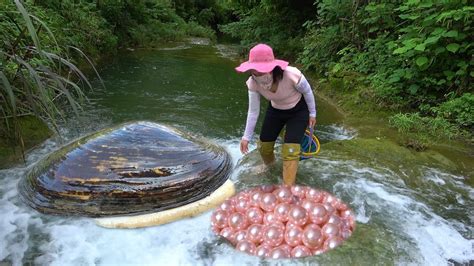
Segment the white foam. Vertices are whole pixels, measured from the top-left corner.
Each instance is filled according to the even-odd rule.
[[[387,225],[391,227],[395,230],[398,229],[399,233],[407,234],[411,240],[415,242],[424,260],[423,264],[432,264],[437,265],[446,264],[448,260],[452,259],[458,262],[467,262],[474,259],[474,250],[473,252],[474,240],[465,239],[456,229],[456,225],[435,214],[428,206],[409,197],[401,194],[399,189],[360,179],[355,181],[354,185],[367,193],[364,197],[366,202],[374,211],[378,210],[380,216],[387,220]]]
[[[340,125],[333,124],[328,126],[322,127],[322,130],[321,130],[317,128],[316,135],[324,137],[325,139],[336,140],[347,140],[355,138],[357,136],[357,132],[353,129],[351,129],[344,127]],[[325,130],[329,128],[329,131]]]
[[[13,169],[0,171],[0,240],[0,261],[17,265],[32,263],[43,265],[120,265],[130,264],[151,265],[237,265],[248,264],[255,265],[261,263],[260,259],[236,251],[229,245],[219,240],[210,230],[210,212],[191,218],[165,225],[150,228],[126,230],[100,228],[88,218],[76,218],[53,217],[40,214],[21,203],[18,197],[17,185],[19,178],[25,175],[28,167],[18,167]],[[355,210],[357,222],[369,225],[383,221],[383,224],[374,224],[383,228],[389,228],[397,237],[394,247],[410,254],[411,263],[445,265],[451,259],[462,263],[474,259],[473,249],[474,241],[464,238],[458,230],[471,231],[471,226],[455,221],[449,221],[441,217],[426,205],[417,201],[414,193],[397,181],[397,175],[385,168],[373,169],[355,161],[335,160],[323,155],[319,160],[308,160],[302,163],[302,168],[317,169],[318,173],[324,173],[326,182],[333,182],[332,187],[334,194],[348,198],[350,206]],[[240,171],[246,167],[238,162],[244,157],[239,151],[240,139],[216,139],[215,142],[224,146],[231,156],[233,165],[237,166],[230,177],[238,181]],[[30,165],[58,146],[53,140],[45,144],[29,155],[27,160]],[[471,190],[460,184],[459,178],[450,178],[457,188]],[[441,172],[437,176],[447,183],[450,177]],[[291,261],[291,264],[305,264],[305,262]],[[337,175],[337,181],[332,180],[330,175]],[[401,258],[397,263],[404,263],[407,258]],[[280,263],[272,260],[269,264]],[[254,143],[250,148],[255,149]]]

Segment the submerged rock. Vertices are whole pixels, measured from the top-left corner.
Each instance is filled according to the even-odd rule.
[[[206,141],[188,135],[170,127],[148,122],[136,122],[101,131],[73,142],[39,162],[19,184],[20,194],[27,204],[39,211],[45,213],[96,217],[140,214],[170,209],[196,201],[209,195],[227,180],[231,169],[231,161],[227,152],[222,148]]]

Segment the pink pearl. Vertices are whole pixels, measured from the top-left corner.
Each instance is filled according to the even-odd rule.
[[[335,212],[336,210],[332,205],[325,203],[327,204],[323,204],[323,205],[326,209],[329,215]]]
[[[268,212],[273,211],[273,210],[277,204],[277,199],[275,195],[271,193],[265,193],[262,197],[260,201],[260,207],[264,210]]]
[[[340,216],[343,218],[353,217],[355,216],[353,212],[354,211],[347,209],[349,210],[345,210],[340,212]]]
[[[313,208],[311,209],[309,213],[309,217],[311,222],[319,225],[324,223],[326,222],[328,218],[327,211],[324,205],[320,204],[314,204]]]
[[[284,239],[285,237],[285,242],[290,246],[295,246],[300,245],[302,240],[301,241],[303,231],[300,227],[296,226],[289,228],[286,229]]]
[[[226,200],[220,205],[220,209],[228,213],[231,213],[235,211],[235,207],[232,201],[230,200]]]
[[[249,202],[250,206],[259,207],[260,202],[261,198],[264,193],[260,191],[256,191],[250,194],[250,198]]]
[[[275,190],[275,186],[273,185],[264,185],[260,186],[261,191],[265,193],[271,193]]]
[[[349,209],[348,208],[347,204],[346,204],[342,202],[338,202],[335,207],[336,207],[337,210],[343,212],[341,211],[345,211]]]
[[[262,224],[264,215],[261,209],[256,207],[250,207],[246,212],[246,216],[250,224]]]
[[[263,225],[259,224],[253,224],[248,227],[246,235],[246,239],[251,242],[257,244],[261,243],[263,239],[263,229],[264,229]]]
[[[307,247],[303,245],[299,245],[299,246],[294,247],[291,252],[291,257],[295,258],[299,258],[304,257],[311,256],[312,254],[311,250]]]
[[[273,192],[276,196],[279,202],[288,203],[290,203],[293,199],[293,194],[292,194],[290,189],[286,187],[283,186],[278,189],[277,189]]]
[[[264,225],[268,225],[273,223],[277,221],[278,221],[278,220],[273,212],[268,212],[264,214],[263,221]]]
[[[271,252],[273,248],[270,246],[266,244],[260,244],[256,249],[255,255],[260,256],[258,257],[263,257],[268,258],[270,256],[270,252]]]
[[[328,249],[333,249],[338,246],[342,244],[343,240],[342,238],[336,236],[334,237],[328,238],[324,243],[324,247]]]
[[[237,212],[245,214],[248,208],[250,208],[250,204],[248,199],[241,198],[237,200],[235,208]]]
[[[248,253],[249,254],[254,255],[256,250],[256,247],[254,243],[244,240],[239,242],[238,241],[237,247],[236,245],[237,250]]]
[[[295,224],[300,226],[304,226],[308,220],[308,216],[306,211],[303,207],[297,206],[293,206],[290,210],[288,214],[288,221]]]
[[[284,232],[286,227],[284,223],[280,221],[277,220],[268,225],[269,226],[274,226],[279,228]]]
[[[292,194],[300,198],[304,198],[305,196],[305,195],[307,188],[303,187],[304,186],[294,185],[296,186],[292,186],[291,189]]]
[[[306,227],[303,231],[302,241],[304,245],[308,247],[309,248],[313,249],[317,248],[323,244],[324,238],[322,232],[316,228],[312,227]]]
[[[283,241],[284,237],[284,233],[282,229],[276,226],[269,226],[264,229],[263,239],[264,243],[268,244],[270,246],[274,247],[280,245]]]
[[[236,195],[234,197],[238,200],[249,200],[249,195],[246,191],[242,191],[240,192]]]
[[[335,206],[335,203],[338,202],[338,199],[334,196],[330,194],[328,195],[323,199],[323,203],[333,205],[331,206]]]
[[[228,223],[231,228],[235,230],[239,230],[247,228],[248,224],[247,218],[243,214],[239,213],[235,212],[237,213],[232,213],[228,218]]]
[[[335,214],[331,214],[329,217],[327,222],[330,223],[338,225],[341,225],[342,224],[342,220],[339,216]]]
[[[286,250],[279,247],[276,247],[270,252],[269,257],[273,259],[278,259],[289,258],[290,256],[290,255]]]
[[[225,228],[223,227],[227,226],[228,213],[222,210],[217,210],[212,214],[211,218],[211,222],[212,226],[220,229],[221,228]]]
[[[351,231],[347,229],[343,229],[340,234],[343,239],[348,239],[352,234],[352,232]]]
[[[285,226],[286,230],[287,229],[295,227],[302,227],[292,222],[287,222]]]
[[[211,226],[211,230],[216,234],[219,234],[220,230],[220,228],[218,228],[218,227],[211,224],[212,228]]]
[[[340,230],[339,226],[335,224],[330,223],[326,223],[322,228],[322,232],[326,239],[333,237],[339,236]]]
[[[231,242],[233,242],[232,240],[232,236],[235,234],[234,229],[233,231],[230,227],[226,227],[222,229],[219,233],[219,235],[227,239]]]
[[[305,230],[308,228],[311,228],[317,230],[321,230],[321,227],[316,224],[313,224],[312,223],[305,225],[306,226],[302,229]]]
[[[319,255],[327,251],[328,250],[322,247],[314,250],[313,251],[313,255]]]
[[[309,214],[316,204],[312,201],[308,199],[305,199],[300,202],[300,206],[301,206],[308,211]]]
[[[275,207],[274,212],[275,218],[279,220],[279,221],[286,222],[288,219],[288,214],[290,210],[291,206],[287,203],[280,203]]]
[[[323,200],[324,194],[320,191],[313,188],[308,188],[310,189],[306,190],[305,195],[306,199],[308,199],[314,202],[315,203],[319,203]]]
[[[234,240],[236,243],[240,242],[244,240],[246,240],[246,234],[247,234],[246,230],[238,230],[240,231],[236,231],[233,236]]]
[[[280,248],[284,250],[286,250],[284,251],[288,254],[291,254],[292,248],[292,247],[288,245],[283,242],[282,244],[278,246]]]

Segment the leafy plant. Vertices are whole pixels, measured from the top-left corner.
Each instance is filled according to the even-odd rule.
[[[2,124],[6,125],[1,134],[7,136],[13,143],[18,144],[24,149],[24,142],[18,118],[22,116],[36,116],[50,123],[58,133],[57,120],[65,117],[64,108],[68,105],[77,115],[81,108],[81,103],[86,99],[80,84],[92,88],[88,80],[78,67],[69,61],[63,49],[57,45],[52,49],[59,52],[50,52],[47,46],[43,46],[40,40],[40,35],[44,32],[56,43],[54,35],[44,22],[29,13],[21,1],[16,0],[10,10],[5,11],[6,16],[10,19],[10,23],[16,27],[2,36],[4,41],[0,51],[1,60],[0,71],[1,88],[0,93],[0,110],[2,117]],[[85,56],[78,48],[70,47],[84,56]],[[89,60],[86,56],[84,60]]]

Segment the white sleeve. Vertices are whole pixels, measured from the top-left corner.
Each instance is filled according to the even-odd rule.
[[[249,105],[246,124],[244,135],[242,138],[244,140],[250,141],[252,138],[259,115],[260,109],[260,94],[257,92],[248,90],[249,101]]]
[[[316,117],[316,105],[314,95],[310,85],[304,76],[303,74],[296,86],[296,89],[301,93],[302,93],[309,110],[311,118],[312,117]]]

